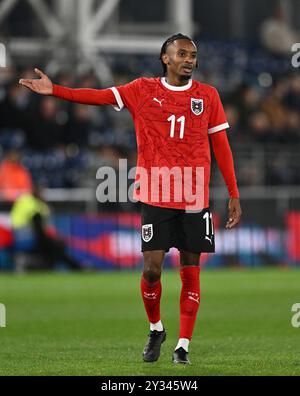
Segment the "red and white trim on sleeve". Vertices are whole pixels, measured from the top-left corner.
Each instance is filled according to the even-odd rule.
[[[112,87],[110,88],[114,95],[117,103],[119,105],[117,106],[113,106],[113,107],[116,111],[120,111],[124,108],[124,104],[123,102],[120,94],[116,87]]]
[[[214,134],[213,133],[221,131],[225,129],[229,128],[229,125],[227,121],[226,123],[224,123],[214,127],[208,129],[208,133],[210,134]]]

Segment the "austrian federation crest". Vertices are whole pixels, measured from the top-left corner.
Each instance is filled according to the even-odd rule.
[[[146,224],[142,226],[142,238],[145,242],[149,242],[152,239],[153,235],[153,224]]]
[[[191,108],[192,112],[196,115],[200,115],[203,111],[204,107],[203,103],[203,99],[199,99],[191,98]]]

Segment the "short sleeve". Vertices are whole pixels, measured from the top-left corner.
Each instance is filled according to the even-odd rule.
[[[117,105],[113,107],[117,111],[121,111],[125,106],[133,114],[139,102],[140,92],[140,87],[141,79],[136,79],[129,83],[124,85],[110,88],[114,94],[116,99]]]
[[[219,95],[216,89],[213,89],[213,91],[211,99],[211,109],[208,128],[208,133],[210,134],[229,128],[229,124],[228,124],[225,112]]]

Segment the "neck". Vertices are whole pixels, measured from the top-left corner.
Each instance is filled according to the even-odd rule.
[[[165,78],[166,78],[166,82],[171,85],[176,86],[183,86],[187,85],[190,79],[191,78],[182,78],[182,76],[170,75],[166,75]]]

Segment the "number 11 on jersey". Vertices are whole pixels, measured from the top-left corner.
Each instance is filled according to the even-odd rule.
[[[175,132],[176,116],[174,115],[172,115],[166,120],[171,122],[170,133],[170,137],[173,138],[174,138]],[[185,116],[182,116],[177,119],[177,122],[181,123],[180,124],[180,133],[179,135],[180,139],[183,139],[184,134],[185,120]]]

